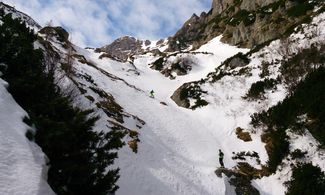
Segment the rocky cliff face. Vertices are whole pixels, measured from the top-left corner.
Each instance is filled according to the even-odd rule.
[[[209,13],[202,13],[200,17],[194,16],[186,22],[182,28],[172,37],[170,39],[169,47],[168,51],[176,51],[182,49],[187,48],[191,45],[196,48],[219,35],[223,35],[222,41],[234,45],[239,45],[243,47],[251,48],[258,45],[282,36],[287,33],[289,33],[299,24],[310,19],[311,10],[320,4],[320,1],[290,0],[258,0],[254,1],[248,0],[214,0],[212,4],[212,8]]]
[[[148,40],[140,40],[133,37],[128,36],[124,36],[116,40],[112,43],[108,45],[101,48],[97,49],[97,51],[105,52],[110,56],[108,57],[114,58],[121,61],[127,61],[130,56],[142,53],[144,51],[143,48],[144,46],[148,46],[152,43]]]
[[[252,48],[267,42],[290,34],[297,25],[310,20],[313,8],[320,5],[321,1],[293,0],[258,0],[254,1],[248,0],[213,0],[211,10],[207,13],[203,12],[200,16],[194,14],[180,29],[176,34],[168,39],[168,47],[166,52],[172,52],[179,51],[190,48],[195,49],[206,43],[217,36],[222,35],[222,41],[229,44],[248,48]],[[152,43],[148,40],[139,40],[133,37],[126,36],[116,40],[111,44],[98,49],[96,51],[105,52],[105,56],[125,62],[132,56],[152,51],[148,47]],[[161,42],[158,42],[156,46],[158,47]]]
[[[258,7],[262,7],[278,1],[279,0],[254,0],[256,1],[248,0],[213,0],[212,7],[212,11],[214,15],[220,14],[225,10],[230,7],[236,4],[239,4],[240,9],[242,9],[250,11],[256,10]]]
[[[207,21],[207,15],[204,11],[200,16],[200,17],[195,14],[190,18],[174,36],[170,38],[168,51],[179,51],[188,47],[188,43],[193,43],[194,47],[196,47],[201,44],[196,40],[201,36],[203,28],[203,26]]]

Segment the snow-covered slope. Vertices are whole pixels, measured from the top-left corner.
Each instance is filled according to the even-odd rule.
[[[84,49],[61,42],[56,37],[52,39],[39,32],[40,37],[49,42],[49,47],[61,57],[61,65],[68,55],[73,59],[71,75],[63,75],[64,70],[58,69],[58,83],[61,88],[71,87],[76,89],[75,104],[83,108],[94,108],[100,119],[96,124],[95,129],[109,131],[113,128],[128,132],[135,131],[139,133],[138,140],[130,135],[125,137],[125,142],[136,141],[138,149],[133,151],[130,143],[120,150],[115,166],[120,168],[119,189],[116,194],[126,195],[207,194],[235,194],[235,188],[230,185],[227,176],[217,177],[215,171],[220,166],[218,160],[218,150],[221,149],[225,154],[225,169],[234,170],[240,160],[232,158],[240,152],[256,152],[257,156],[245,159],[255,169],[262,169],[269,159],[264,144],[261,140],[262,130],[252,129],[250,114],[267,109],[285,98],[288,92],[284,84],[278,84],[276,89],[266,91],[263,98],[257,101],[250,101],[244,98],[253,83],[260,80],[261,69],[260,65],[264,62],[275,62],[269,68],[269,78],[276,79],[279,74],[280,61],[283,56],[279,55],[281,44],[279,40],[274,41],[263,49],[250,55],[248,64],[232,68],[221,66],[225,60],[240,52],[246,54],[249,50],[223,44],[220,40],[221,36],[215,38],[195,51],[168,53],[166,69],[177,60],[183,58],[192,58],[191,68],[185,75],[176,75],[172,72],[173,80],[150,67],[160,57],[150,52],[145,54],[132,56],[132,61],[123,63],[107,58],[101,58],[102,53],[96,52],[92,49]],[[9,157],[0,159],[0,194],[52,194],[51,190],[46,183],[42,172],[44,165],[44,157],[39,148],[25,138],[25,133],[28,126],[21,121],[26,114],[13,100],[4,87],[4,82],[0,79],[0,120],[1,124],[0,155]],[[192,82],[206,92],[201,95],[209,104],[204,107],[194,110],[179,107],[171,98],[174,92],[183,85]],[[284,167],[271,176],[253,180],[252,185],[262,194],[280,195],[285,193],[286,189],[283,183],[290,178],[291,170],[287,161]],[[324,40],[324,13],[314,19],[313,24],[302,26],[307,31],[296,33],[289,38],[294,41],[292,52]],[[306,159],[325,170],[324,151],[317,148],[317,142],[309,133],[299,140],[298,135],[291,134],[290,149],[304,148],[309,151],[310,158]],[[239,128],[249,132],[252,140],[247,142],[237,138],[236,132]],[[213,75],[222,72],[230,73],[214,81]],[[319,31],[315,37],[307,38],[315,29]],[[35,46],[46,50],[42,42],[36,42]],[[155,92],[155,98],[148,97],[151,90]],[[148,49],[157,47],[154,42]],[[195,104],[195,100],[190,99],[190,105]]]
[[[12,14],[13,19],[14,18],[18,18],[26,23],[27,26],[35,30],[36,33],[41,27],[36,21],[26,14],[15,9],[15,8],[1,2],[0,3],[0,9],[2,9],[4,10],[6,14]]]
[[[250,114],[270,107],[284,98],[287,92],[284,86],[278,85],[276,91],[267,91],[265,99],[261,102],[248,101],[242,98],[247,92],[251,84],[259,80],[261,57],[263,52],[269,53],[271,60],[276,60],[279,42],[276,41],[260,52],[253,55],[251,62],[247,67],[249,75],[227,76],[218,82],[213,84],[208,83],[200,87],[209,92],[205,97],[210,104],[206,107],[194,111],[178,107],[170,98],[173,92],[182,84],[203,78],[217,67],[226,59],[238,53],[248,51],[226,45],[220,42],[219,36],[206,45],[202,46],[199,50],[188,54],[197,60],[194,67],[187,75],[179,76],[172,80],[164,76],[159,72],[149,68],[150,64],[158,58],[150,54],[135,56],[134,64],[116,62],[109,59],[99,59],[99,54],[89,50],[83,50],[82,52],[86,59],[105,71],[122,78],[125,82],[109,79],[103,74],[98,72],[95,68],[84,64],[76,66],[76,71],[85,72],[91,76],[101,89],[108,91],[114,96],[118,104],[131,113],[143,119],[146,123],[139,131],[140,137],[139,149],[137,154],[133,153],[129,148],[125,147],[120,151],[116,165],[121,168],[121,177],[117,184],[121,187],[116,194],[235,194],[234,189],[229,185],[227,177],[219,178],[213,173],[219,165],[218,160],[218,148],[225,152],[225,167],[231,169],[236,166],[238,161],[232,159],[235,153],[246,151],[258,153],[260,164],[253,157],[249,161],[250,165],[258,169],[267,162],[268,156],[260,137],[262,132],[251,133],[252,142],[244,142],[236,137],[236,128],[250,129]],[[288,180],[290,175],[285,170],[269,177],[254,181],[253,185],[263,194],[284,194],[286,189],[283,183]],[[270,70],[272,78],[277,78],[279,65],[275,64]],[[307,47],[318,39],[324,40],[319,36],[303,46]],[[150,90],[155,90],[155,99],[149,98]],[[324,165],[320,163],[322,158],[315,161],[324,171]],[[323,14],[313,22],[322,22]],[[125,84],[131,82],[134,88]],[[240,68],[234,69],[237,73]],[[266,54],[265,59],[269,59]]]
[[[25,135],[26,131],[32,128],[23,123],[23,118],[27,116],[27,114],[15,101],[6,89],[7,83],[0,78],[0,158],[0,194],[7,195],[35,195],[54,194],[46,181],[47,175],[47,169],[45,163],[45,155],[35,143],[28,140]]]
[[[90,53],[89,59],[105,70],[121,77],[142,90],[138,91],[121,83],[113,82],[96,72],[90,67],[85,66],[77,68],[90,74],[104,91],[110,91],[120,105],[144,120],[146,124],[140,131],[139,153],[133,154],[127,147],[121,150],[116,164],[121,168],[121,177],[118,183],[121,189],[116,194],[223,194],[227,191],[224,179],[218,179],[214,173],[217,163],[218,156],[217,152],[219,148],[227,149],[220,140],[225,140],[229,136],[227,132],[223,132],[221,121],[205,117],[214,114],[210,112],[202,111],[194,112],[178,107],[170,98],[173,92],[183,83],[199,79],[203,77],[210,72],[225,59],[239,52],[244,52],[245,50],[226,45],[219,42],[218,38],[201,49],[209,48],[218,51],[222,51],[223,55],[199,54],[195,56],[199,61],[198,66],[188,75],[178,77],[173,81],[148,67],[153,57],[149,55],[138,56],[135,60],[134,67],[140,74],[134,74],[116,70],[116,68],[126,68],[128,64],[116,64],[103,60],[98,60],[98,54]],[[149,97],[149,90],[155,90],[155,99]],[[227,156],[226,161],[227,166],[231,165]],[[160,104],[164,101],[167,105]]]
[[[85,90],[76,100],[83,107],[93,107],[103,99],[91,89],[95,87],[111,95],[116,103],[123,108],[123,120],[117,122],[115,117],[108,117],[100,108],[96,111],[101,114],[102,118],[97,124],[97,129],[104,129],[109,131],[113,124],[117,123],[130,130],[136,130],[139,134],[138,152],[134,153],[130,148],[126,146],[120,150],[116,165],[121,168],[120,172],[121,176],[117,184],[121,187],[116,193],[125,195],[132,194],[234,194],[234,188],[229,185],[227,177],[218,178],[214,171],[219,167],[218,156],[218,148],[225,153],[225,167],[231,169],[237,165],[238,161],[233,159],[234,153],[244,152],[257,152],[259,158],[251,158],[247,161],[254,167],[258,169],[268,161],[268,155],[260,138],[261,132],[251,133],[252,142],[245,142],[237,138],[236,133],[237,127],[249,130],[250,114],[274,105],[285,97],[286,93],[284,86],[279,85],[276,91],[267,91],[266,96],[262,103],[258,101],[248,101],[242,98],[247,92],[251,84],[259,80],[261,53],[254,54],[250,64],[246,67],[248,72],[234,76],[226,76],[216,83],[207,83],[201,86],[208,94],[203,97],[209,102],[208,106],[194,110],[185,109],[178,106],[170,98],[176,89],[186,83],[199,80],[205,78],[207,74],[214,71],[223,61],[239,52],[245,53],[249,51],[220,43],[221,37],[217,37],[196,51],[191,51],[184,54],[180,53],[170,57],[170,62],[177,58],[188,57],[195,59],[192,69],[185,75],[179,75],[172,79],[166,77],[159,72],[150,68],[152,64],[158,57],[150,53],[134,56],[134,62],[121,63],[108,58],[100,58],[101,54],[91,49],[84,49],[74,46],[75,52],[80,56],[74,60],[74,83],[67,77],[64,85],[76,83]],[[287,177],[283,180],[277,179],[284,175],[280,173],[260,180],[254,180],[253,185],[263,194],[284,194],[286,188],[281,184],[290,177]],[[57,40],[52,40],[50,44],[64,57],[68,51],[62,47]],[[269,51],[276,51],[277,41],[262,51],[270,54],[270,60],[278,56]],[[276,65],[270,69],[272,77],[276,78],[278,68]],[[155,90],[155,98],[149,98],[150,90]],[[234,73],[239,72],[240,67],[229,71]],[[271,190],[269,186],[276,186],[276,190]],[[93,100],[84,97],[91,96]],[[138,119],[142,120],[146,123],[141,123]],[[266,54],[265,59],[269,58]]]
[[[252,114],[266,110],[284,99],[289,92],[284,83],[280,83],[273,90],[267,90],[263,97],[253,101],[248,99],[244,98],[249,90],[253,83],[263,80],[262,76],[262,64],[271,64],[268,68],[269,74],[267,77],[271,79],[277,79],[281,74],[280,69],[284,59],[289,58],[304,49],[312,46],[324,44],[325,36],[324,25],[324,12],[318,16],[314,18],[312,23],[307,25],[305,23],[301,28],[297,28],[297,33],[293,33],[288,39],[273,41],[270,45],[265,47],[259,51],[249,55],[249,62],[243,66],[232,67],[225,65],[218,67],[215,72],[210,74],[204,81],[199,83],[193,81],[192,85],[208,93],[201,93],[201,98],[207,101],[209,105],[193,113],[197,112],[197,121],[203,113],[205,120],[215,128],[214,133],[221,131],[224,135],[217,138],[222,148],[226,154],[226,167],[232,167],[237,164],[231,159],[232,152],[249,151],[254,151],[258,152],[260,158],[261,164],[265,164],[268,158],[264,148],[264,144],[259,142],[263,129],[256,130],[250,124]],[[253,181],[253,185],[259,190],[261,194],[284,194],[286,190],[284,182],[290,180],[291,174],[290,164],[296,162],[292,161],[285,161],[276,174]],[[290,149],[291,152],[298,148],[304,151],[308,151],[308,157],[306,157],[305,162],[310,162],[319,167],[324,171],[325,154],[324,150],[318,149],[319,144],[308,132],[305,136],[301,136],[287,132],[291,138]],[[236,140],[235,131],[237,127],[256,133],[251,134],[253,142],[244,143]],[[254,168],[261,169],[260,165],[250,163]],[[196,101],[190,99],[192,105]],[[214,121],[219,121],[215,123],[207,121]],[[221,74],[225,72],[229,74]]]
[[[117,62],[108,58],[100,58],[101,53],[97,53],[91,49],[87,50],[73,46],[77,53],[83,56],[83,63],[75,59],[74,67],[75,83],[79,83],[86,91],[77,98],[78,104],[87,107],[92,107],[102,99],[90,88],[95,87],[112,95],[117,104],[121,106],[124,110],[146,123],[140,123],[132,117],[123,117],[124,121],[118,121],[106,116],[99,108],[98,112],[102,117],[95,129],[101,129],[110,130],[113,120],[128,129],[139,131],[138,153],[134,153],[127,145],[119,151],[119,156],[115,165],[121,168],[120,172],[121,176],[118,182],[120,188],[116,193],[125,195],[132,194],[233,194],[233,190],[224,179],[217,178],[214,172],[218,164],[218,148],[224,150],[227,154],[245,147],[241,143],[231,148],[226,149],[228,144],[238,141],[235,137],[229,136],[229,132],[223,130],[229,125],[233,127],[233,123],[224,124],[221,120],[215,118],[214,110],[199,110],[194,112],[177,106],[170,98],[174,91],[184,83],[194,81],[204,77],[212,71],[226,59],[240,52],[247,52],[247,49],[241,49],[221,43],[219,36],[217,38],[193,53],[186,54],[196,59],[195,67],[186,75],[180,76],[173,80],[150,68],[150,64],[158,58],[149,53],[144,55],[136,56],[133,64]],[[54,39],[51,44],[62,56],[66,55],[66,50]],[[230,155],[227,155],[225,160],[226,166],[233,166],[234,163],[230,160]],[[254,148],[259,147],[262,154],[263,150],[259,141],[249,147]],[[155,90],[155,98],[149,98],[150,90]],[[64,85],[74,84],[67,77]],[[91,95],[95,100],[91,101],[84,97]]]

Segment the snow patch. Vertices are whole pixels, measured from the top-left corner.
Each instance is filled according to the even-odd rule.
[[[25,136],[26,131],[31,128],[24,124],[22,120],[27,114],[15,101],[6,89],[7,83],[0,78],[0,103],[1,107],[0,112],[0,187],[0,194],[24,195],[37,194],[45,194],[49,195],[54,194],[46,181],[47,173],[47,168],[45,164],[45,155],[41,150],[34,142],[30,142]]]

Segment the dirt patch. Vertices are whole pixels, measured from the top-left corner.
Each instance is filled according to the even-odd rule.
[[[251,136],[249,132],[244,132],[244,129],[243,129],[239,127],[238,128],[237,126],[236,131],[237,138],[243,140],[244,142],[248,142],[252,141],[252,140]]]
[[[134,153],[137,153],[138,149],[138,144],[137,140],[132,140],[128,141],[128,144],[130,148],[131,148]]]

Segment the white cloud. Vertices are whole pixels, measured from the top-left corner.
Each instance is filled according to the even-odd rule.
[[[52,20],[54,25],[58,25],[62,26],[68,30],[72,36],[72,41],[81,46],[89,45],[98,47],[106,44],[123,35],[130,35],[145,39],[156,39],[171,35],[194,13],[200,14],[203,11],[208,11],[212,0],[9,0],[4,2],[14,6],[18,9],[30,15],[42,25]]]

